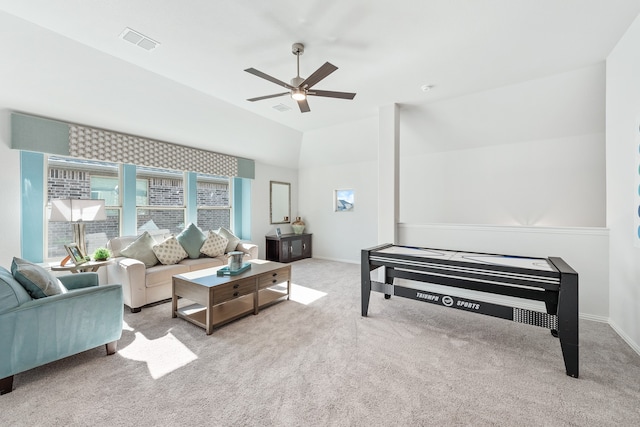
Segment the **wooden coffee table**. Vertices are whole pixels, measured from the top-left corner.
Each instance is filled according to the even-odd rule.
[[[279,301],[289,298],[291,287],[291,265],[261,260],[250,260],[251,268],[243,273],[233,276],[218,276],[216,271],[224,267],[210,268],[173,276],[172,283],[172,318],[179,317],[205,329],[207,335],[211,335],[214,326],[219,326],[251,313],[258,314],[260,309]],[[194,303],[183,307],[178,307],[178,300],[181,297]]]

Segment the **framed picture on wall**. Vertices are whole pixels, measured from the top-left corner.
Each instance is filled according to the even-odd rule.
[[[76,265],[82,264],[82,263],[86,262],[85,256],[80,249],[75,243],[71,243],[69,244],[64,246],[70,258],[74,263]]]
[[[354,189],[338,189],[334,191],[334,212],[350,212],[354,210]]]

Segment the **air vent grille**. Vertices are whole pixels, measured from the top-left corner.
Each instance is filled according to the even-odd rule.
[[[291,108],[290,107],[286,105],[281,103],[274,106],[272,107],[278,111],[283,112],[291,110]]]
[[[132,29],[127,27],[120,36],[124,40],[125,40],[142,48],[148,51],[155,49],[160,43]]]

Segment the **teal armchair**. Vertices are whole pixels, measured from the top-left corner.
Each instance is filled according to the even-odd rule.
[[[14,375],[45,364],[104,344],[108,355],[116,352],[116,345],[122,334],[123,314],[123,299],[121,285],[108,285],[98,286],[98,273],[79,273],[58,277],[69,292],[34,300],[6,268],[0,267],[0,394],[12,392]]]

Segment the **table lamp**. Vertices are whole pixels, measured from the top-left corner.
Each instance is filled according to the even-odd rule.
[[[49,221],[58,221],[71,222],[73,226],[74,241],[84,256],[86,256],[85,229],[85,223],[93,221],[103,221],[107,219],[104,199],[59,199],[55,200],[51,200],[51,213]]]

